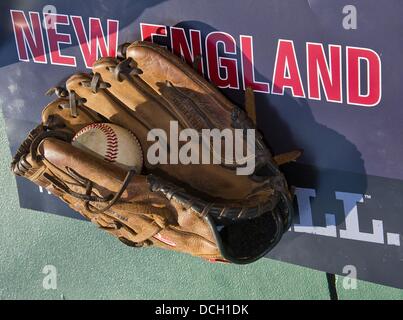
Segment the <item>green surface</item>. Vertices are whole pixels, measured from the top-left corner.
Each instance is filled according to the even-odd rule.
[[[247,266],[210,264],[189,256],[153,249],[135,249],[125,246],[118,241],[87,222],[19,208],[15,179],[9,171],[10,155],[2,116],[0,122],[0,146],[2,153],[0,172],[0,183],[2,190],[0,197],[1,224],[0,229],[0,299],[7,299],[329,299],[326,277],[324,273],[293,265],[265,259]],[[403,291],[359,281],[356,290],[344,290],[342,284],[342,277],[338,277],[337,285],[340,298],[347,299],[403,299]],[[54,265],[57,269],[57,289],[43,289],[42,282],[45,276],[42,272],[45,265]]]

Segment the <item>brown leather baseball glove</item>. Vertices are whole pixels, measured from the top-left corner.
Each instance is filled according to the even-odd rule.
[[[178,130],[195,129],[199,134],[204,129],[234,130],[242,128],[246,142],[246,130],[255,128],[255,120],[252,91],[247,89],[246,113],[226,99],[218,90],[184,62],[163,48],[149,42],[136,42],[121,46],[118,58],[103,58],[94,63],[92,74],[75,74],[68,79],[65,88],[58,87],[50,90],[59,97],[46,106],[42,114],[42,123],[30,133],[17,152],[12,163],[12,169],[15,174],[26,178],[43,187],[67,203],[72,208],[126,244],[134,247],[153,246],[184,252],[213,261],[227,261],[241,264],[252,262],[263,256],[278,243],[282,235],[289,227],[293,212],[290,194],[284,177],[277,165],[297,158],[300,152],[293,152],[273,158],[260,135],[256,132],[254,140],[255,150],[253,154],[256,166],[250,175],[238,175],[236,169],[242,166],[238,163],[188,164],[151,164],[147,156],[147,151],[156,141],[148,141],[147,136],[151,129],[158,128],[167,131],[167,141],[170,142],[170,121],[178,122]],[[105,159],[72,144],[73,137],[83,128],[94,123],[100,124],[109,123],[128,129],[137,137],[142,149],[144,162],[141,173],[132,168],[119,166],[110,159]],[[178,146],[183,146],[186,142],[180,141]],[[169,142],[167,152],[172,152]],[[225,158],[222,150],[221,159]]]

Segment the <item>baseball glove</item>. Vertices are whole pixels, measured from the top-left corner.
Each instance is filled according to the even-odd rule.
[[[147,150],[156,143],[147,136],[152,129],[158,128],[167,133],[167,152],[172,154],[170,124],[175,120],[179,130],[195,129],[200,135],[203,129],[242,130],[244,141],[247,129],[255,129],[255,117],[253,93],[249,88],[246,92],[246,112],[234,105],[193,69],[163,47],[147,42],[120,45],[118,58],[102,58],[93,65],[91,74],[75,74],[68,79],[65,88],[57,87],[47,92],[56,94],[58,98],[44,108],[40,125],[30,132],[13,159],[12,169],[15,174],[26,178],[49,191],[85,217],[126,244],[134,247],[153,246],[191,254],[212,261],[231,262],[241,264],[253,262],[263,256],[278,243],[283,233],[288,229],[292,219],[293,207],[286,181],[277,165],[296,159],[299,151],[272,157],[261,135],[256,132],[254,139],[254,152],[255,168],[250,175],[238,175],[236,169],[242,166],[238,163],[186,164],[180,163],[155,163],[147,159]],[[137,137],[143,153],[142,169],[117,164],[112,157],[107,158],[71,143],[81,133],[89,128],[99,128],[105,132],[111,130],[109,124],[125,128]],[[218,151],[222,161],[225,153]],[[183,146],[187,141],[180,141],[178,146]]]

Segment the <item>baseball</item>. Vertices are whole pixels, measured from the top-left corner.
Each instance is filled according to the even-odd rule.
[[[72,142],[73,145],[83,150],[97,155],[101,157],[106,161],[116,164],[126,169],[135,169],[136,173],[140,173],[143,165],[143,155],[140,144],[134,134],[128,130],[115,124],[105,123],[93,123],[83,128],[73,137]]]

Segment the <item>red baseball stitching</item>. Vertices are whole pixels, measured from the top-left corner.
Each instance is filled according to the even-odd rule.
[[[104,160],[110,162],[115,162],[118,155],[118,138],[116,134],[112,128],[107,124],[101,123],[93,123],[83,128],[79,131],[76,134],[73,138],[72,141],[74,141],[81,135],[93,129],[99,129],[105,134],[107,142],[106,153],[104,157]]]

